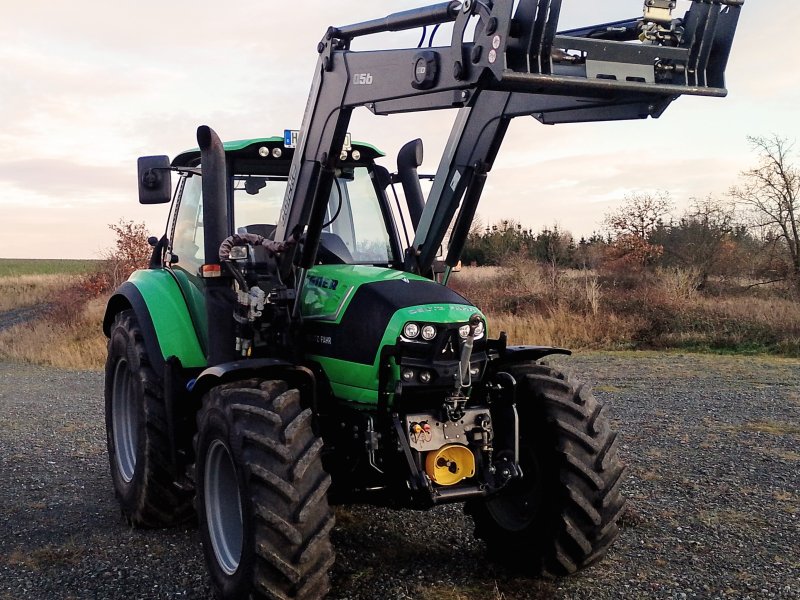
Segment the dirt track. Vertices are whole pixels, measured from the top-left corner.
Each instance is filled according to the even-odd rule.
[[[34,319],[42,313],[47,308],[42,305],[34,305],[0,312],[0,331],[25,323]]]
[[[483,547],[471,539],[471,524],[454,505],[426,513],[400,513],[358,506],[339,511],[334,538],[338,553],[332,598],[366,599],[599,598],[800,598],[800,361],[648,354],[585,355],[568,360],[573,370],[596,385],[597,394],[611,403],[613,416],[624,437],[623,454],[630,467],[626,488],[631,507],[621,539],[604,562],[580,576],[557,582],[536,582],[518,578],[500,568],[487,566]],[[107,472],[102,409],[102,375],[94,372],[76,373],[0,363],[0,598],[126,598],[208,598],[209,593],[196,530],[138,531],[129,529],[119,516]]]

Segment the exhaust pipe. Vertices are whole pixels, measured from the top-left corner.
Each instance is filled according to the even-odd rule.
[[[222,142],[214,130],[205,125],[197,128],[197,139],[201,154],[204,234],[204,248],[205,264],[220,264],[219,249],[222,242],[228,237],[227,198],[227,175],[225,154]],[[235,353],[233,307],[229,297],[230,287],[228,278],[203,278],[208,330],[207,348],[206,353],[209,367],[235,360]]]

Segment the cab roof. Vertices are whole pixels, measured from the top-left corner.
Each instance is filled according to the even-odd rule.
[[[277,137],[257,138],[224,142],[223,147],[227,157],[231,158],[235,161],[257,161],[267,166],[263,163],[277,162],[284,163],[291,162],[294,152],[294,148],[287,148],[284,144],[284,137]],[[384,153],[372,145],[360,142],[352,142],[352,148],[345,162],[358,163],[369,162],[386,155]],[[177,155],[172,161],[172,167],[196,167],[200,161],[200,148],[193,148]],[[354,159],[352,153],[356,149],[360,154],[358,160]]]

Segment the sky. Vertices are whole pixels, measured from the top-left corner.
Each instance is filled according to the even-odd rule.
[[[164,232],[168,207],[137,204],[136,159],[140,155],[175,154],[196,145],[195,132],[199,124],[211,125],[224,140],[279,135],[287,128],[299,128],[317,57],[316,45],[329,25],[345,25],[432,3],[418,0],[255,1],[239,0],[223,4],[209,0],[124,0],[112,3],[95,0],[0,2],[0,257],[59,258],[99,258],[114,242],[109,225],[122,219],[145,223],[154,236]],[[728,99],[679,98],[660,119],[632,122],[545,126],[530,118],[515,118],[491,173],[478,212],[484,224],[511,218],[535,230],[556,225],[579,237],[601,229],[603,217],[621,204],[626,194],[669,190],[679,213],[694,199],[713,194],[721,198],[756,159],[746,137],[776,134],[795,140],[800,137],[800,70],[794,60],[800,4],[793,0],[746,0],[727,74]],[[388,154],[384,164],[393,171],[397,149],[415,136],[424,139],[426,160],[420,171],[434,173],[456,111],[382,117],[356,110],[350,129],[354,139],[372,142]],[[561,30],[641,15],[642,0],[563,0]],[[377,35],[353,48],[416,46],[418,33]]]

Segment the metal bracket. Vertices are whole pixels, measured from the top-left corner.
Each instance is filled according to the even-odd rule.
[[[644,20],[667,24],[672,22],[672,12],[676,6],[676,0],[646,0],[644,4]]]

